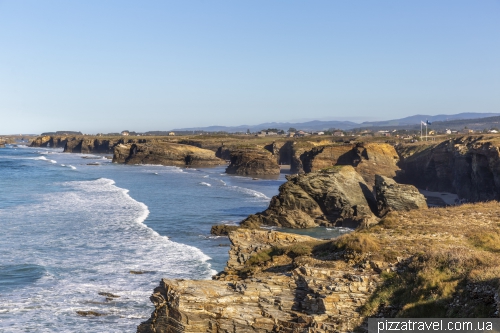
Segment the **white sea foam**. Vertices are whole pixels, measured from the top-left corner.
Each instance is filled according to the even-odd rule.
[[[201,182],[198,184],[210,187],[213,185],[210,184],[205,182]]]
[[[0,220],[6,228],[0,236],[0,240],[7,252],[0,260],[0,264],[13,260],[20,262],[28,262],[45,267],[47,271],[40,279],[21,289],[2,292],[0,332],[16,332],[15,327],[22,327],[22,331],[51,332],[90,332],[117,332],[134,331],[137,324],[149,317],[151,310],[148,297],[161,278],[200,277],[209,278],[214,272],[208,263],[209,257],[196,248],[174,242],[143,224],[149,214],[148,206],[129,197],[128,190],[117,187],[112,179],[101,178],[93,181],[74,181],[62,183],[66,191],[53,193],[47,192],[40,198],[40,202],[0,210]],[[77,310],[90,310],[106,314],[100,320],[89,323],[89,318],[83,318],[76,315]],[[108,303],[97,293],[105,291],[122,296]],[[146,274],[130,274],[129,271],[142,271]],[[28,225],[32,233],[24,233]]]
[[[185,172],[180,167],[172,166],[167,166],[156,164],[136,164],[136,166],[149,167],[154,167],[155,169],[158,168],[160,172],[180,173]],[[150,169],[146,169],[143,171],[147,171]]]
[[[56,164],[58,162],[54,160],[49,160],[50,163]]]
[[[209,178],[209,175],[205,175],[205,176],[202,177],[204,178]]]
[[[200,238],[207,239],[213,239],[226,238],[227,236],[210,235],[209,235],[199,235]]]
[[[68,165],[68,167],[74,170],[76,170],[76,167],[72,166],[73,165]]]
[[[221,185],[226,186],[227,185],[226,182],[222,181],[224,180],[218,180],[223,184]]]
[[[229,186],[228,188],[248,195],[258,199],[267,201],[271,199],[268,197],[263,193],[250,189],[238,186]]]
[[[62,168],[63,167],[67,166],[65,164],[61,164]]]
[[[275,230],[279,229],[275,226],[262,226],[259,228],[263,229],[268,230]]]
[[[353,229],[344,227],[338,227],[328,228],[327,226],[326,230],[331,231],[338,231],[340,233],[348,233],[353,231]]]

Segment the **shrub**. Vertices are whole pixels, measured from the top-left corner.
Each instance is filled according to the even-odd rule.
[[[337,248],[360,253],[363,254],[363,253],[374,252],[380,251],[380,246],[378,241],[372,236],[370,234],[358,232],[354,232],[349,234],[341,236],[333,241]]]

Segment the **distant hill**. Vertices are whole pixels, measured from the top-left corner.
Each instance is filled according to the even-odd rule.
[[[218,126],[198,127],[174,129],[171,131],[178,132],[228,132],[232,133],[239,132],[248,132],[246,131],[255,132],[270,128],[280,129],[286,131],[290,128],[307,131],[316,131],[332,129],[349,130],[362,128],[367,129],[407,129],[420,128],[420,121],[429,120],[433,125],[439,122],[444,123],[436,125],[443,126],[459,126],[463,120],[472,119],[476,119],[477,127],[486,122],[477,119],[495,118],[496,116],[500,116],[500,113],[462,113],[451,115],[416,115],[398,119],[383,121],[358,123],[347,121],[321,121],[317,120],[305,122],[273,122],[254,125],[224,126]],[[450,123],[454,125],[443,124],[455,121],[458,123]]]
[[[447,115],[416,115],[398,119],[384,121],[368,122],[364,122],[358,125],[362,127],[379,126],[396,126],[413,125],[417,124],[419,127],[421,121],[427,120],[432,123],[433,122],[439,121],[443,122],[464,119],[477,119],[496,116],[500,116],[500,113],[459,113],[461,114]]]
[[[432,121],[428,128],[430,130],[436,130],[441,131],[446,129],[455,130],[471,129],[475,131],[489,130],[493,128],[500,128],[500,116],[493,116],[495,117],[490,117],[470,119],[459,119],[444,121]],[[372,126],[361,126],[357,128],[353,129],[355,131],[369,129],[373,131],[384,130],[420,130],[420,122],[409,125],[394,125]]]
[[[172,131],[180,131],[184,132],[189,131],[194,131],[217,132],[221,131],[228,132],[247,132],[249,129],[251,133],[271,128],[281,129],[286,131],[290,128],[294,128],[307,131],[326,130],[332,128],[348,130],[359,126],[359,124],[348,121],[320,121],[316,120],[312,121],[299,123],[279,122],[264,123],[256,125],[223,126],[217,126],[199,127],[175,129]]]

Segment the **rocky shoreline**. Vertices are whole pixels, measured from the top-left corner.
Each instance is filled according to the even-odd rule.
[[[319,240],[308,237],[271,231],[242,229],[230,232],[231,248],[226,269],[209,281],[183,280],[162,280],[151,297],[155,309],[150,319],[138,326],[138,333],[161,332],[302,332],[312,333],[367,331],[367,317],[495,317],[499,316],[500,298],[498,292],[500,274],[497,269],[500,261],[496,253],[499,245],[485,246],[484,232],[499,233],[496,215],[500,215],[500,206],[496,201],[455,207],[415,210],[388,214],[379,224],[358,230],[333,240]],[[483,228],[480,232],[463,232],[472,228]],[[445,225],[451,218],[453,225]]]
[[[478,136],[457,138],[426,145],[395,145],[362,142],[345,144],[308,141],[282,141],[243,147],[240,142],[223,143],[147,141],[113,141],[114,163],[150,163],[183,166],[207,166],[220,164],[229,157],[228,173],[250,176],[259,171],[261,175],[277,173],[281,163],[290,164],[292,173],[264,212],[248,216],[239,226],[214,226],[211,232],[221,235],[227,234],[231,242],[228,262],[224,271],[215,276],[213,281],[163,280],[150,299],[156,307],[151,318],[138,327],[139,333],[160,332],[307,332],[311,333],[365,331],[368,317],[498,317],[500,310],[500,260],[497,254],[500,250],[500,205],[497,201],[500,195],[500,141],[495,137]],[[357,230],[331,241],[259,229],[261,225],[293,228],[349,226]],[[427,209],[427,203],[416,187],[433,191],[444,191],[457,194],[461,203],[467,201],[476,203]],[[65,139],[36,139],[36,145],[50,144],[61,145]],[[75,147],[96,147],[82,142]],[[71,147],[66,140],[65,151]]]

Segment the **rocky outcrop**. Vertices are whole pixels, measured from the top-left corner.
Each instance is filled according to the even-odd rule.
[[[267,210],[255,215],[251,215],[240,224],[244,227],[253,227],[261,225],[266,225],[296,228],[307,228],[321,226],[333,226],[356,227],[375,222],[376,203],[372,193],[363,179],[352,166],[338,166],[326,170],[300,175],[287,176],[287,182],[280,186],[279,194],[273,197]]]
[[[64,152],[89,154],[90,153],[101,153],[108,154],[112,153],[115,146],[124,141],[118,138],[114,139],[106,139],[84,138],[73,138],[69,139],[64,147]]]
[[[280,175],[280,167],[277,162],[275,157],[270,153],[264,150],[259,151],[255,150],[241,150],[230,153],[230,164],[226,169],[225,173],[247,176]]]
[[[299,172],[302,171],[307,173],[338,165],[352,165],[372,189],[375,184],[375,175],[377,174],[392,178],[396,176],[396,172],[400,169],[397,165],[399,158],[398,154],[392,145],[384,143],[359,143],[355,145],[347,144],[323,146],[315,147],[305,152],[300,155],[302,170],[295,170]]]
[[[400,166],[403,171],[398,173],[396,180],[401,183],[411,184],[424,189],[455,193],[460,197],[474,202],[500,199],[500,141],[499,137],[477,136],[469,136],[448,140],[438,144],[429,146],[402,146],[397,148],[401,156]]]
[[[363,321],[357,309],[365,303],[378,284],[380,279],[378,274],[371,270],[361,271],[347,267],[342,263],[317,267],[310,267],[311,263],[319,264],[312,259],[296,260],[294,264],[284,257],[273,260],[268,270],[280,270],[280,264],[287,262],[287,268],[280,273],[262,272],[250,278],[240,278],[236,275],[224,274],[214,281],[169,280],[163,279],[150,298],[155,305],[155,309],[150,319],[139,326],[137,332],[142,333],[162,332],[167,333],[173,332],[198,333],[204,332],[221,333],[233,332],[248,333],[280,332],[287,333],[301,332],[320,333],[339,331],[344,332],[352,330]],[[318,240],[305,236],[278,233],[274,231],[248,230],[240,230],[229,235],[232,245],[226,273],[239,271],[245,266],[245,262],[260,251],[278,246],[294,245]]]
[[[427,205],[425,197],[419,192],[417,188],[411,185],[405,185],[396,183],[394,180],[384,176],[376,175],[375,184],[376,196],[379,216],[383,216],[392,211],[407,211],[415,209],[426,209]]]
[[[216,157],[214,152],[209,150],[203,149],[188,145],[170,143],[158,142],[153,144],[120,144],[115,147],[113,159],[113,163],[138,164],[157,164],[169,166],[194,167],[207,167],[225,164],[224,161]]]
[[[60,148],[64,148],[67,142],[70,138],[67,136],[53,136],[43,135],[45,136],[40,136],[36,138],[31,141],[30,147],[43,147]]]
[[[226,236],[230,233],[229,232],[239,229],[239,226],[233,225],[219,224],[221,225],[213,225],[210,232],[212,235],[221,236]]]
[[[33,147],[40,147],[63,148],[65,149],[63,151],[68,153],[99,154],[109,154],[113,153],[114,147],[119,144],[130,143],[142,143],[146,142],[146,139],[125,139],[121,137],[98,138],[90,136],[40,136],[33,140],[30,146]]]
[[[231,247],[229,260],[225,271],[217,275],[214,281],[203,281],[163,279],[150,298],[155,307],[150,319],[139,326],[137,332],[142,333],[176,332],[193,333],[209,332],[214,333],[242,332],[250,333],[281,332],[286,333],[367,332],[366,318],[428,318],[433,316],[466,318],[497,317],[500,304],[498,285],[500,263],[498,242],[490,241],[499,235],[497,218],[500,214],[500,203],[492,202],[422,210],[391,212],[380,224],[342,236],[334,240],[315,240],[309,237],[269,231],[240,229],[230,234]]]

